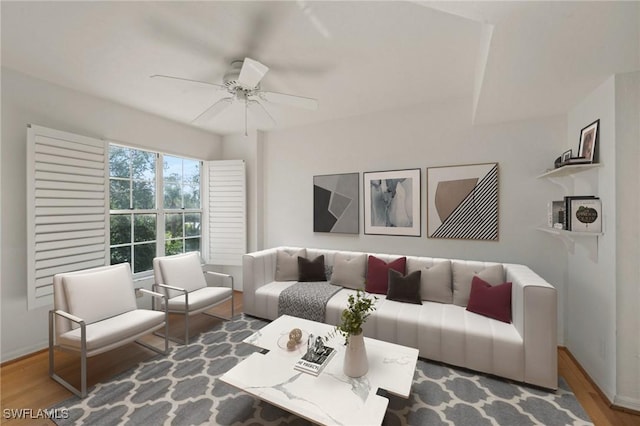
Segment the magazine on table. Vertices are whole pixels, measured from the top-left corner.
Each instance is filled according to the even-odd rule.
[[[334,348],[326,346],[324,346],[317,351],[309,351],[300,359],[296,363],[294,367],[297,370],[314,375],[315,376],[319,375],[329,362],[336,352]]]

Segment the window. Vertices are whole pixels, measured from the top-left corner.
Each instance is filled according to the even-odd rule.
[[[165,254],[169,255],[192,251],[200,251],[201,243],[201,220],[202,216],[200,190],[201,186],[201,161],[192,160],[169,156],[164,156],[163,161],[164,166],[163,175],[163,203],[165,215]]]
[[[156,183],[156,162],[158,157],[156,153],[119,146],[111,145],[109,151],[110,197],[110,264],[127,262],[131,264],[134,273],[151,270],[153,259],[156,255],[157,232]]]
[[[201,161],[171,156],[110,144],[109,154],[110,178],[110,244],[111,264],[130,262],[134,273],[152,270],[153,257],[201,250],[201,230],[202,212],[200,196],[201,192]],[[159,170],[159,163],[164,166]]]

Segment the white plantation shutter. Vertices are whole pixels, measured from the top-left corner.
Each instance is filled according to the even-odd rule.
[[[52,279],[54,274],[105,265],[108,261],[108,198],[107,173],[108,149],[105,141],[32,125],[27,131],[27,185],[28,309],[51,305],[53,301]]]
[[[216,265],[242,265],[242,255],[246,253],[246,189],[245,164],[243,160],[226,160],[208,162],[208,207],[209,263]]]

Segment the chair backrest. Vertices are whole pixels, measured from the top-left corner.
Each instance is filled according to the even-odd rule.
[[[155,282],[158,284],[164,284],[182,288],[189,292],[206,287],[207,283],[204,277],[201,263],[200,252],[190,252],[188,253],[162,257],[158,257],[153,260]],[[171,298],[180,295],[180,292],[172,291],[168,291],[168,297]]]
[[[54,307],[79,317],[89,324],[127,312],[137,309],[135,294],[130,266],[127,262],[120,264],[100,267],[67,273],[56,274],[53,279],[54,297]],[[58,334],[66,332],[79,326],[70,321],[59,318],[56,321],[56,330]]]

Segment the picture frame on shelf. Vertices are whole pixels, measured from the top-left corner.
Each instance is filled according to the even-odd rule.
[[[576,201],[585,200],[590,200],[597,199],[597,197],[590,195],[581,195],[577,196],[564,196],[564,208],[565,212],[564,217],[565,221],[564,222],[564,229],[568,231],[574,231],[573,226],[573,217],[574,215],[572,209],[573,204],[572,203],[575,199]]]
[[[583,159],[589,163],[593,163],[597,158],[596,151],[598,147],[597,145],[599,141],[599,118],[581,130],[578,151],[578,157]]]
[[[562,154],[561,159],[561,164],[563,165],[568,163],[571,158],[572,154],[572,149],[569,149]]]
[[[364,234],[407,236],[421,236],[421,168],[400,170],[371,172],[363,172]]]
[[[580,198],[571,200],[571,221],[572,231],[577,232],[583,232],[602,233],[602,204],[599,198]]]

